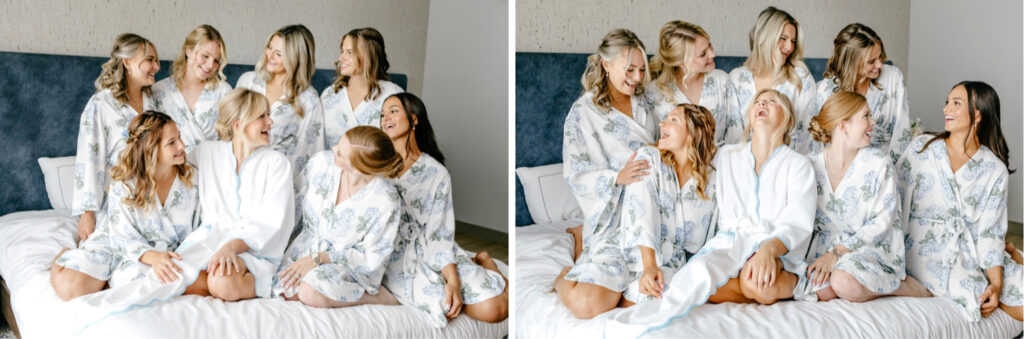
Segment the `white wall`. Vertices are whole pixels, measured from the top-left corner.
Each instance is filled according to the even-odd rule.
[[[819,1],[797,0],[763,1],[733,0],[712,1],[700,0],[658,0],[628,1],[612,0],[586,1],[562,1],[524,0],[516,2],[516,51],[533,52],[574,52],[593,53],[603,36],[612,28],[626,28],[634,31],[645,44],[651,55],[657,47],[657,37],[662,24],[672,20],[682,20],[701,25],[710,36],[717,54],[723,56],[749,56],[748,35],[759,13],[768,6],[773,5],[788,12],[796,18],[804,29],[804,57],[827,58],[832,54],[834,36],[848,23],[859,22],[873,28],[884,41],[888,57],[899,67],[906,68],[908,51],[908,25],[910,17],[910,0],[837,0]]]
[[[1008,209],[1010,221],[1022,222],[1022,157],[1022,99],[1022,61],[1024,57],[1022,53],[1022,15],[1024,8],[1021,1],[986,0],[972,1],[935,0],[912,0],[910,23],[910,68],[908,83],[912,116],[920,117],[926,130],[941,131],[943,127],[942,105],[952,86],[963,80],[978,80],[989,83],[1000,96],[1002,128],[1010,149],[1011,168],[1018,169],[1017,173],[1011,175]]]
[[[471,1],[431,0],[425,68],[423,97],[426,104],[441,148],[447,158],[447,166],[452,176],[456,220],[507,233],[509,229],[508,208],[509,201],[508,122],[509,60],[508,45],[508,0],[477,0]]]
[[[307,0],[294,5],[289,2],[264,0],[230,1],[177,0],[173,1],[137,0],[83,1],[67,0],[49,1],[6,0],[0,13],[0,51],[96,56],[108,57],[114,37],[123,32],[137,33],[153,41],[162,60],[174,60],[186,35],[197,25],[207,23],[217,28],[225,39],[229,63],[255,64],[263,50],[263,43],[275,30],[289,24],[302,23],[315,35],[317,68],[331,69],[339,54],[339,42],[343,34],[354,28],[370,26],[377,28],[384,36],[392,72],[409,74],[409,89],[418,93],[422,87],[429,3],[425,1],[382,0],[360,1]]]

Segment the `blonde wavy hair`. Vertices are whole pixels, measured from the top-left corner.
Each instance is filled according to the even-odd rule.
[[[751,30],[749,36],[749,43],[751,54],[744,64],[754,75],[775,74],[772,85],[787,81],[795,85],[797,89],[802,89],[802,82],[796,72],[796,68],[808,69],[803,60],[803,32],[797,20],[788,13],[773,6],[771,6],[760,12],[755,25]],[[792,24],[796,31],[796,43],[793,50],[786,60],[778,60],[781,56],[779,49],[779,42],[786,24]]]
[[[584,91],[593,93],[593,102],[602,112],[607,113],[611,110],[610,86],[607,73],[602,65],[601,60],[611,63],[626,51],[627,65],[631,60],[631,51],[637,48],[644,56],[644,62],[647,66],[645,47],[642,42],[633,32],[626,29],[614,29],[604,37],[596,53],[589,56],[586,68],[581,78]],[[645,69],[643,78],[637,85],[634,95],[641,95],[644,91],[644,86],[650,79],[650,73]]]
[[[114,99],[123,105],[129,105],[129,99],[127,91],[128,86],[127,71],[124,65],[124,61],[132,58],[141,50],[144,56],[148,56],[150,52],[156,57],[156,50],[154,46],[148,39],[133,33],[124,33],[117,36],[110,53],[110,59],[103,64],[101,73],[94,82],[95,87],[97,92],[109,89]],[[147,95],[152,95],[151,86],[144,86],[141,91]]]
[[[686,125],[688,133],[688,154],[687,159],[689,163],[691,174],[696,181],[696,190],[701,199],[706,200],[710,199],[705,193],[709,178],[710,171],[714,169],[712,162],[717,151],[714,138],[715,120],[713,116],[705,107],[692,104],[679,104],[668,114],[680,116]],[[661,162],[676,168],[675,155],[669,151],[659,149]]]
[[[351,144],[350,162],[355,169],[362,173],[369,175],[381,175],[391,179],[398,177],[404,168],[402,157],[395,149],[391,140],[383,131],[378,128],[370,126],[358,126],[346,131],[345,136]]]
[[[265,43],[265,49],[269,49],[271,41],[276,36],[283,40],[283,61],[285,72],[285,95],[284,103],[289,104],[300,118],[304,116],[304,111],[295,98],[311,86],[311,80],[315,70],[315,43],[313,35],[304,25],[297,24],[283,27],[269,36]],[[267,60],[266,53],[263,53],[255,67],[257,74],[265,81],[271,81],[271,75],[266,69]]]
[[[215,129],[221,140],[230,141],[234,138],[234,134],[232,126],[236,122],[243,127],[269,113],[270,109],[270,104],[263,94],[241,87],[235,89],[226,96],[222,98],[218,106],[219,118],[215,125]]]
[[[674,93],[670,86],[676,81],[681,82],[683,87],[687,86],[686,82],[700,74],[688,68],[690,64],[696,56],[694,44],[698,37],[704,37],[710,41],[710,36],[699,26],[685,21],[673,20],[662,26],[659,37],[659,44],[658,53],[650,60],[650,71],[656,86],[670,103],[674,103]]]
[[[852,23],[843,28],[834,40],[834,51],[828,62],[823,78],[829,79],[838,86],[834,91],[855,91],[860,68],[875,44],[880,47],[880,58],[883,63],[888,59],[881,39],[872,29],[859,23]],[[871,83],[877,87],[881,88],[877,79],[872,79]]]
[[[227,64],[227,59],[226,46],[219,32],[213,27],[204,23],[192,30],[186,38],[182,46],[181,51],[172,64],[172,77],[175,83],[181,85],[187,71],[188,57],[187,52],[209,42],[218,43],[220,55],[218,69],[216,73],[210,75],[205,81],[205,87],[208,89],[214,89],[219,85],[220,81],[225,81],[226,77],[223,72]]]
[[[111,169],[111,180],[131,183],[132,192],[123,201],[126,205],[137,208],[142,208],[148,211],[158,199],[155,175],[158,163],[158,156],[162,146],[163,128],[169,124],[174,125],[173,119],[164,113],[153,111],[146,111],[132,119],[128,127],[128,136],[124,149],[120,152],[118,164]],[[177,176],[187,187],[192,188],[192,167],[186,162],[182,164],[173,166]]]
[[[353,29],[344,36],[339,44],[339,48],[343,48],[343,44],[346,37],[352,40],[354,48],[354,52],[363,71],[362,75],[367,81],[369,90],[363,100],[373,100],[380,96],[380,90],[379,81],[390,80],[387,71],[390,67],[385,50],[385,46],[383,38],[379,31],[371,27]],[[336,60],[335,65],[336,78],[333,84],[333,88],[336,94],[341,88],[347,87],[351,76],[341,75],[340,65]]]
[[[827,144],[831,142],[832,135],[831,132],[837,125],[855,116],[859,111],[867,106],[867,102],[864,96],[854,92],[846,91],[841,91],[830,96],[824,103],[820,111],[809,123],[809,130],[812,138],[816,141],[822,144]]]
[[[749,140],[751,136],[752,130],[753,115],[756,107],[755,102],[762,94],[768,94],[773,96],[783,111],[784,115],[784,124],[785,128],[777,133],[781,133],[782,142],[786,145],[790,145],[790,133],[793,129],[796,123],[796,118],[793,111],[791,101],[783,94],[771,88],[761,89],[755,96],[749,107],[746,116],[748,122],[744,132],[744,139]],[[776,135],[771,138],[774,139],[780,137]]]

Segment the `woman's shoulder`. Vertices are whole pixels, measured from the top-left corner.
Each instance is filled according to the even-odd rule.
[[[247,71],[240,76],[236,82],[236,88],[242,87],[246,88],[250,88],[259,80],[263,80],[259,76],[255,71]]]
[[[158,93],[167,92],[173,91],[175,87],[172,76],[169,76],[157,82],[150,87],[153,92],[155,97]]]
[[[401,87],[394,83],[386,80],[382,80],[378,82],[380,97],[381,95],[380,101],[391,95],[404,92],[404,91]]]

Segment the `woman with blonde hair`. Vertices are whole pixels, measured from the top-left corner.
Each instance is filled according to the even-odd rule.
[[[620,279],[611,266],[620,261],[621,256],[618,251],[597,251],[591,246],[611,237],[618,237],[619,225],[618,203],[626,185],[640,181],[650,165],[644,160],[634,160],[636,150],[643,145],[653,143],[657,127],[651,105],[644,95],[644,84],[648,83],[647,62],[643,44],[632,31],[624,29],[614,29],[605,36],[596,53],[590,56],[581,80],[585,92],[572,106],[565,120],[563,141],[564,175],[583,211],[585,220],[576,240],[578,249],[582,243],[581,253],[574,268],[556,279],[556,290],[566,290],[571,285],[586,291],[572,295],[607,296],[606,290],[623,290],[616,285]],[[583,307],[584,312],[574,312],[578,318],[591,318],[599,313],[599,309]],[[567,300],[567,293],[558,292],[564,304],[580,302]],[[593,304],[604,305],[608,300],[595,300]]]
[[[278,30],[269,36],[265,44],[265,51],[255,66],[255,71],[245,72],[236,83],[236,88],[246,88],[264,95],[271,101],[270,116],[274,121],[273,128],[270,132],[270,144],[271,148],[287,156],[294,170],[293,179],[297,183],[306,162],[311,156],[329,147],[325,142],[324,131],[324,115],[321,102],[310,82],[315,71],[315,46],[313,34],[304,25],[289,25]]]
[[[124,33],[115,39],[109,60],[103,64],[101,73],[94,83],[97,91],[85,106],[80,121],[75,164],[75,185],[73,190],[72,215],[78,216],[77,233],[81,241],[77,250],[71,251],[58,255],[57,264],[64,268],[63,272],[74,276],[67,285],[73,286],[67,289],[57,288],[58,297],[66,300],[102,289],[104,281],[108,280],[112,262],[107,230],[104,219],[107,189],[110,184],[110,169],[116,165],[128,134],[128,124],[134,117],[152,107],[150,86],[154,83],[154,77],[160,66],[155,46],[148,40],[136,34]]]
[[[795,117],[795,127],[792,131],[790,147],[803,154],[809,153],[811,141],[807,129],[810,118],[815,114],[815,82],[803,60],[803,32],[798,22],[788,13],[774,7],[768,7],[759,14],[756,24],[751,30],[749,37],[751,54],[742,66],[732,70],[730,76],[737,91],[737,103],[741,110],[747,112],[757,96],[755,94],[765,89],[773,89],[785,95],[792,104]],[[750,121],[744,121],[741,126],[748,127]]]
[[[463,310],[469,317],[486,322],[500,322],[508,317],[508,284],[487,252],[471,253],[464,250],[455,242],[455,222],[450,174],[444,165],[444,156],[438,147],[425,105],[413,94],[405,92],[391,95],[385,99],[380,123],[383,130],[389,137],[404,160],[402,172],[394,181],[405,203],[400,232],[403,236],[398,239],[393,258],[384,277],[383,284],[391,290],[402,304],[417,307],[435,327],[445,326]]]
[[[875,126],[870,137],[870,145],[879,148],[890,158],[890,162],[895,163],[912,138],[909,113],[909,102],[901,71],[895,65],[886,65],[886,53],[881,39],[871,28],[859,23],[847,24],[834,39],[834,50],[822,79],[817,86],[815,106],[819,109],[830,96],[841,91],[855,92],[866,98]],[[812,148],[820,148],[821,144],[817,142]]]
[[[868,102],[861,94],[843,91],[830,96],[825,102],[819,114],[810,121],[810,132],[814,140],[825,146],[809,155],[815,173],[817,193],[817,210],[814,222],[815,230],[806,259],[809,269],[802,279],[809,279],[808,288],[816,293],[818,300],[825,301],[838,297],[853,302],[863,302],[887,295],[925,297],[932,296],[917,280],[905,274],[904,234],[900,220],[901,207],[894,167],[886,154],[877,148],[870,146],[870,137],[875,126],[868,107]]]
[[[390,140],[378,127],[360,126],[348,130],[332,150],[319,153],[310,160],[303,172],[304,190],[298,199],[303,212],[300,222],[302,231],[288,249],[275,278],[274,295],[283,295],[290,300],[297,300],[307,305],[323,308],[345,307],[366,304],[399,304],[395,298],[381,283],[397,238],[401,219],[401,203],[398,192],[389,180],[398,176],[403,167],[403,162]]]
[[[217,106],[222,97],[231,92],[231,87],[225,80],[223,70],[227,63],[227,57],[225,44],[220,34],[213,26],[203,24],[193,29],[186,38],[179,54],[172,64],[172,75],[156,83],[153,87],[153,98],[156,109],[171,116],[180,128],[182,140],[185,144],[186,152],[206,140],[216,140],[215,124],[219,116]]]
[[[976,81],[964,81],[955,85],[947,97],[942,113],[945,119],[944,132],[932,135],[920,135],[912,141],[896,165],[903,201],[902,221],[906,224],[907,243],[907,271],[932,292],[956,305],[967,321],[976,322],[1000,309],[1018,321],[1022,321],[1024,298],[1022,267],[1008,251],[1015,251],[1012,247],[1004,245],[1007,228],[1007,202],[1010,176],[1015,170],[1009,169],[1009,149],[1002,132],[999,96],[989,84]]]
[[[388,70],[390,66],[385,50],[383,37],[377,30],[371,27],[353,29],[343,36],[340,44],[341,54],[335,63],[336,69],[336,79],[332,86],[323,90],[321,97],[324,108],[326,142],[333,146],[349,128],[361,125],[379,127],[383,100],[393,94],[403,92],[402,88],[389,81]]]
[[[129,125],[125,148],[120,154],[118,165],[111,169],[111,183],[106,210],[105,226],[109,231],[109,263],[95,268],[103,271],[111,286],[115,287],[139,277],[152,267],[161,281],[168,282],[176,279],[177,266],[171,262],[171,258],[181,259],[173,250],[196,227],[198,200],[192,174],[193,170],[185,161],[184,147],[173,120],[163,113],[147,111],[132,119]],[[63,257],[59,256],[51,271],[51,282],[58,295],[64,299],[101,290],[106,278],[90,284],[76,284],[83,274],[73,268],[74,259],[84,256],[83,250],[73,250]]]
[[[718,217],[718,225],[712,237],[674,276],[661,296],[661,302],[640,304],[615,315],[608,324],[608,334],[615,337],[632,336],[658,328],[678,318],[686,316],[693,307],[706,303],[721,303],[725,302],[770,304],[787,299],[808,300],[801,277],[807,267],[803,262],[813,230],[816,197],[813,182],[806,179],[813,177],[814,171],[807,158],[788,146],[790,134],[796,119],[786,96],[776,90],[764,89],[759,92],[747,113],[749,142],[725,146],[716,155],[712,165],[716,171],[713,179]]]
[[[700,26],[687,22],[676,20],[666,23],[661,30],[658,52],[651,60],[650,64],[653,83],[648,85],[646,93],[654,105],[654,114],[660,122],[680,104],[693,104],[705,107],[712,113],[717,126],[714,132],[714,141],[718,146],[740,142],[743,127],[736,96],[736,90],[728,74],[715,68],[715,53],[708,34]]]

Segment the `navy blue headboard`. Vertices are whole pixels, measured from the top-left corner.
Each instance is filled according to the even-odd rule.
[[[515,87],[516,93],[516,159],[515,168],[538,166],[562,162],[562,137],[564,120],[572,103],[583,93],[580,78],[585,67],[588,54],[578,53],[551,53],[517,52],[515,61],[516,67]],[[526,226],[534,223],[528,211],[522,185],[516,176],[516,226]],[[717,56],[715,60],[717,68],[727,72],[742,65],[746,57]],[[827,63],[827,59],[804,59],[807,65],[816,80],[820,80]]]
[[[39,157],[61,157],[75,154],[80,115],[90,96],[95,92],[93,84],[107,58],[93,57],[0,52],[0,151],[0,215],[18,211],[51,209],[46,196],[42,173],[37,161]],[[333,83],[334,71],[329,69],[317,69],[312,80],[313,87],[321,91]],[[242,74],[253,69],[253,65],[228,64],[224,71],[229,84],[234,85]],[[170,70],[170,62],[161,60],[161,70],[156,76],[157,81],[167,77]],[[407,76],[403,74],[390,74],[392,81],[403,88],[407,87]]]

